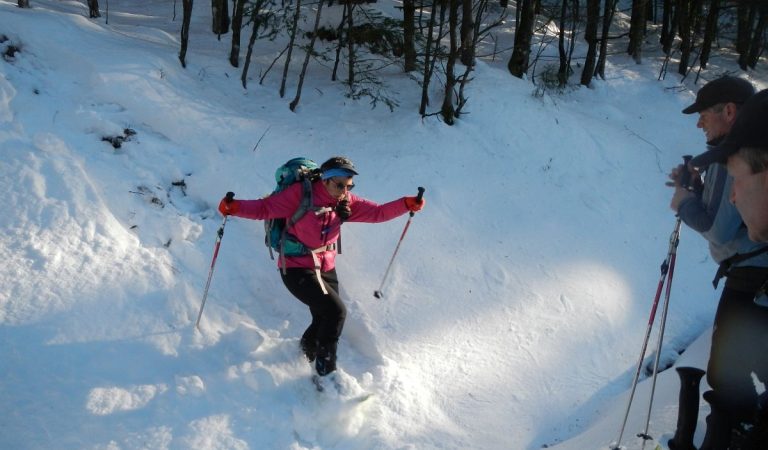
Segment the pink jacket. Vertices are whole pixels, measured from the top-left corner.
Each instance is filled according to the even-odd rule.
[[[339,239],[342,220],[336,214],[335,208],[338,202],[327,191],[320,180],[313,183],[313,206],[317,208],[330,207],[330,211],[317,214],[311,210],[287,230],[307,247],[313,249],[331,245]],[[240,200],[237,216],[245,218],[261,220],[277,218],[289,218],[298,209],[302,196],[302,183],[295,183],[283,191],[260,200]],[[403,197],[381,205],[347,192],[347,197],[352,212],[346,222],[378,223],[390,220],[409,212]],[[286,268],[316,268],[311,254],[293,257],[286,257]],[[320,262],[320,271],[331,271],[335,266],[336,249],[320,252],[316,254]],[[278,267],[280,267],[280,258],[278,258]]]

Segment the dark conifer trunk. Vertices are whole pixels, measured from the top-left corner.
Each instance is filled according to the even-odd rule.
[[[231,65],[234,67],[239,67],[239,57],[242,22],[244,11],[245,0],[237,0],[233,11],[232,24],[232,40],[229,60]]]
[[[529,65],[529,58],[535,20],[535,0],[518,0],[518,4],[521,10],[520,15],[520,21],[515,32],[514,47],[512,55],[508,63],[508,69],[512,75],[521,78],[527,72]]]
[[[101,17],[98,0],[87,0],[87,2],[89,9],[89,17],[92,18],[96,18]]]
[[[690,0],[677,0],[676,14],[678,17],[678,23],[679,33],[681,41],[680,46],[680,50],[681,54],[678,69],[678,73],[685,76],[689,67],[689,63],[692,46],[691,19],[690,14]]]
[[[605,78],[605,66],[607,58],[607,47],[609,32],[616,6],[617,0],[605,0],[602,28],[600,43],[600,51],[595,70],[595,75],[603,79]]]
[[[646,2],[649,0],[633,0],[632,5],[632,12],[630,20],[629,43],[627,52],[633,57],[636,63],[640,64],[642,56],[642,44],[645,30],[646,14],[647,7]]]
[[[225,34],[229,31],[230,20],[227,0],[211,0],[212,14],[212,29],[213,33],[218,35]]]
[[[586,26],[584,38],[588,44],[588,48],[580,82],[582,85],[589,86],[594,75],[594,71],[596,63],[597,49],[597,34],[600,11],[600,0],[587,0],[587,11]]]
[[[711,0],[707,17],[700,57],[700,64],[701,68],[705,69],[707,65],[711,51],[712,44],[716,35],[717,29],[717,21],[719,16],[721,0]]]
[[[459,33],[458,26],[458,18],[459,0],[449,0],[449,52],[446,63],[446,78],[444,96],[441,112],[444,122],[449,125],[453,125],[455,117],[455,110],[453,101],[454,97],[454,89],[456,84],[455,69],[456,61],[459,55],[459,47],[457,43],[458,39],[457,34]]]
[[[193,5],[193,0],[183,0],[183,15],[181,31],[181,47],[179,57],[182,67],[186,68],[186,63],[185,58],[188,45],[189,31],[190,24],[191,20],[191,16]]]
[[[414,0],[404,0],[403,5],[403,17],[404,71],[406,72],[410,72],[416,69],[417,56],[415,46],[415,4]]]
[[[762,3],[759,8],[758,13],[758,19],[750,45],[747,61],[747,66],[753,69],[755,69],[759,58],[764,48],[765,43],[764,39],[764,35],[768,20],[768,4]]]
[[[461,60],[464,65],[471,68],[474,64],[475,53],[474,36],[475,35],[474,30],[475,28],[473,10],[473,0],[462,0],[461,3],[462,8],[461,31]]]

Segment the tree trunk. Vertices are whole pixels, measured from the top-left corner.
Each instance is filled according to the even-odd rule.
[[[535,0],[519,0],[518,4],[522,3],[521,10],[521,18],[515,33],[513,53],[508,63],[508,69],[512,75],[521,78],[528,71],[530,51],[535,20],[534,7],[535,9]]]
[[[211,0],[212,14],[212,32],[220,37],[221,34],[226,34],[229,30],[230,21],[227,0]]]
[[[748,61],[749,51],[752,39],[752,33],[754,21],[757,11],[757,3],[743,1],[738,4],[738,19],[737,36],[736,49],[739,54],[739,59],[738,63],[741,69],[746,71],[748,66],[747,61]]]
[[[605,66],[607,58],[607,46],[610,27],[615,11],[617,0],[605,0],[604,7],[602,28],[600,44],[600,51],[595,70],[595,75],[605,80]]]
[[[759,15],[757,24],[754,31],[747,60],[747,64],[750,68],[755,69],[760,55],[763,51],[765,42],[763,39],[768,20],[768,4],[762,3],[759,9]]]
[[[633,0],[632,5],[632,12],[630,22],[628,53],[632,56],[637,64],[641,64],[642,52],[642,44],[644,35],[646,18],[646,2],[649,0]]]
[[[456,83],[456,78],[454,73],[456,61],[459,55],[459,47],[457,43],[458,25],[458,18],[459,0],[450,0],[449,7],[449,34],[450,48],[446,63],[446,78],[444,96],[441,112],[442,117],[446,124],[453,125],[455,121],[455,110],[453,102],[454,96],[454,90]],[[463,0],[466,2],[472,3],[468,0]]]
[[[403,18],[404,72],[410,72],[416,69],[417,56],[415,46],[415,0],[403,0]]]
[[[351,2],[345,2],[343,6],[342,18],[337,28],[338,42],[336,49],[335,59],[331,79],[333,81],[337,81],[337,76],[338,69],[340,62],[342,49],[345,44],[345,40],[343,31],[346,23],[346,16],[350,6]]]
[[[283,70],[281,84],[279,92],[280,98],[284,97],[288,70],[290,65],[293,50],[297,31],[298,29],[298,23],[301,12],[301,0],[296,0],[296,8],[291,29],[286,59]]]
[[[559,86],[564,86],[567,84],[568,74],[568,67],[567,54],[565,46],[565,40],[567,8],[567,4],[568,0],[562,0],[558,38],[559,67],[558,72],[558,82]]]
[[[98,0],[87,0],[87,1],[89,8],[89,18],[96,18],[101,17]]]
[[[185,58],[188,45],[189,31],[190,24],[191,20],[191,16],[193,5],[193,0],[183,0],[183,15],[181,31],[181,47],[179,57],[182,67],[186,68],[186,63]]]
[[[712,44],[716,35],[717,29],[717,25],[720,9],[720,4],[721,0],[711,0],[709,10],[707,16],[705,29],[700,56],[700,65],[702,69],[706,69],[711,51]]]
[[[233,11],[232,24],[232,40],[229,60],[231,65],[238,68],[239,64],[240,39],[241,37],[242,23],[244,11],[245,0],[237,0]]]
[[[349,0],[349,13],[347,17],[347,34],[348,56],[348,84],[351,90],[355,82],[355,58],[353,32],[354,34],[354,19],[353,15],[354,11],[354,3]]]
[[[675,0],[663,0],[664,2],[663,6],[662,27],[660,42],[663,51],[666,55],[670,55],[671,49],[676,32],[676,19],[673,14],[675,7],[674,9]]]
[[[475,25],[473,11],[473,0],[462,0],[461,4],[462,8],[461,33],[461,60],[464,65],[468,67],[474,66],[475,53],[474,34]]]
[[[432,52],[434,28],[436,19],[435,11],[438,6],[438,0],[433,0],[427,30],[427,39],[425,47],[425,52],[424,67],[422,85],[422,92],[419,112],[422,117],[426,115],[426,108],[429,103],[429,86],[431,79],[432,72],[431,71],[432,65],[431,60],[435,57]]]
[[[748,50],[751,33],[751,24],[749,20],[751,7],[750,2],[742,1],[737,3],[737,28],[736,47],[736,51],[740,54],[746,53]]]
[[[600,11],[600,0],[587,0],[586,10],[587,14],[584,38],[588,45],[588,47],[583,70],[582,71],[580,83],[585,86],[589,86],[594,75],[594,71],[596,63],[597,49],[597,33]]]
[[[692,38],[690,18],[690,0],[678,0],[677,5],[677,10],[679,34],[681,39],[680,48],[681,54],[678,69],[678,73],[685,76],[689,67],[689,63],[692,46]]]
[[[289,105],[291,111],[294,111],[300,100],[301,93],[308,65],[312,56],[318,32],[323,6],[325,2],[322,0],[318,2],[316,16],[314,24],[312,36],[310,40],[309,46],[306,52],[304,61],[300,75],[296,95],[292,102]]]
[[[258,36],[258,31],[262,24],[259,13],[261,7],[265,1],[263,0],[258,0],[252,7],[251,17],[253,25],[252,29],[252,33],[250,37],[248,46],[247,48],[246,57],[241,78],[241,82],[244,89],[247,88],[247,76],[255,42]],[[238,38],[238,48],[239,46],[239,37]],[[237,35],[239,36],[239,30]],[[229,62],[232,62],[231,58]]]

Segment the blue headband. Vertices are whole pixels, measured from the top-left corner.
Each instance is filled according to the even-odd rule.
[[[322,179],[325,180],[335,177],[351,177],[357,174],[352,171],[347,169],[339,168],[335,168],[324,171],[322,175]]]

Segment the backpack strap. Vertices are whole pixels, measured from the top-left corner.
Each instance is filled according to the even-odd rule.
[[[301,181],[302,185],[302,197],[298,207],[291,217],[286,220],[286,223],[282,230],[280,241],[280,262],[282,273],[286,273],[284,248],[284,244],[288,228],[295,224],[299,220],[312,208],[313,204],[312,182],[309,176],[304,176]]]
[[[736,254],[722,261],[719,266],[714,279],[713,278],[712,284],[716,290],[720,280],[720,279],[728,275],[728,272],[732,269],[734,265],[747,260],[764,253],[768,252],[768,246],[764,246],[754,251],[743,254]]]

